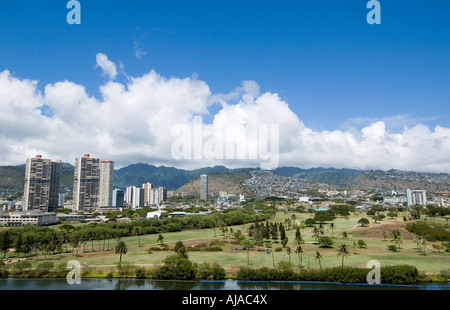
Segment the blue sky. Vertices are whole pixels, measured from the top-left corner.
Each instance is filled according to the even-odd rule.
[[[450,3],[446,1],[411,1],[381,0],[381,25],[369,25],[366,21],[366,0],[319,1],[233,1],[155,1],[141,0],[131,1],[81,0],[81,25],[69,25],[66,21],[66,0],[48,1],[1,1],[0,6],[0,72],[8,69],[15,78],[38,80],[38,87],[42,92],[46,85],[67,80],[85,87],[87,94],[101,98],[99,88],[109,80],[96,65],[96,54],[103,53],[118,66],[119,73],[115,81],[126,83],[126,76],[139,77],[153,70],[162,76],[182,78],[196,76],[207,83],[212,93],[229,93],[246,80],[254,80],[263,92],[277,93],[307,127],[317,131],[346,130],[350,127],[362,128],[382,119],[391,132],[400,132],[404,126],[423,124],[433,130],[437,125],[450,128]],[[210,108],[212,118],[221,108],[218,104]]]
[[[36,79],[43,85],[66,79],[84,85],[91,94],[96,96],[103,79],[95,65],[95,54],[102,51],[113,61],[122,63],[127,74],[134,76],[140,75],[152,69],[165,76],[187,77],[195,73],[210,86],[213,92],[227,93],[245,80],[256,80],[263,90],[279,93],[288,103],[293,111],[308,125],[316,129],[337,129],[345,125],[345,121],[356,117],[379,118],[406,115],[430,125],[450,125],[450,20],[448,16],[450,5],[447,1],[381,1],[382,25],[369,25],[366,21],[367,8],[365,0],[327,1],[85,1],[81,1],[82,25],[70,25],[66,24],[66,1],[3,1],[0,5],[0,70],[9,69],[19,77]],[[136,46],[146,53],[139,60],[135,55]]]

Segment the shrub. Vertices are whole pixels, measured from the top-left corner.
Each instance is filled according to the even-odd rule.
[[[408,265],[398,265],[396,266],[387,266],[381,268],[381,283],[398,284],[409,284],[416,283],[419,277],[419,273],[416,267]]]
[[[168,255],[164,261],[164,265],[157,270],[154,275],[155,279],[168,280],[192,280],[196,278],[196,271],[195,267],[192,262],[188,259],[176,254],[172,255]]]
[[[387,246],[388,250],[389,250],[393,252],[397,252],[397,247],[394,245],[389,245]]]
[[[19,275],[22,274],[25,269],[27,269],[31,268],[31,263],[28,261],[19,261],[21,262],[16,262],[13,267],[14,272]]]
[[[209,262],[204,262],[200,264],[199,263],[197,270],[197,274],[198,278],[205,279],[209,278],[212,274],[212,268]]]
[[[258,269],[242,268],[237,272],[237,279],[251,281],[280,281],[284,280],[291,281],[317,281],[326,282],[349,283],[367,283],[367,275],[370,270],[366,268],[348,267],[344,268],[340,267],[328,268],[320,270],[316,269],[303,269],[299,272],[295,272],[291,269],[270,269],[266,266]],[[410,284],[419,281],[419,274],[416,267],[407,265],[381,267],[381,282],[387,284]]]
[[[138,269],[137,267],[135,271],[136,277],[136,279],[145,279],[146,277],[146,273],[144,268],[140,267],[138,267]]]
[[[118,266],[119,274],[119,276],[124,277],[131,277],[134,272],[135,274],[135,270],[136,266],[130,263],[125,263]]]
[[[42,276],[47,274],[51,271],[50,270],[54,268],[54,263],[52,262],[44,262],[40,264],[39,264],[36,269],[38,276]]]
[[[423,221],[419,221],[415,223],[411,223],[406,225],[406,229],[410,232],[423,237],[428,241],[432,242],[437,241],[450,241],[450,232],[446,231],[444,228],[440,227],[432,227],[428,224]]]
[[[220,266],[220,264],[216,263],[212,263],[212,276],[214,280],[221,280],[225,279],[225,275],[226,275],[224,268]]]
[[[321,236],[318,241],[320,246],[320,247],[327,248],[332,247],[333,243],[333,241],[330,237],[326,236]]]

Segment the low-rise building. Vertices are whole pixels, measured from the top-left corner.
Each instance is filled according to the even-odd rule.
[[[58,223],[57,214],[55,213],[51,213],[43,212],[35,210],[28,210],[30,211],[25,211],[6,213],[0,213],[0,225],[2,226],[15,227],[19,227],[24,226],[28,224],[36,226],[43,226],[54,225]]]

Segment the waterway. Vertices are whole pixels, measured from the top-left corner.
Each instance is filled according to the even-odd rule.
[[[242,290],[348,290],[450,290],[450,284],[446,283],[433,284],[425,283],[413,285],[379,285],[334,283],[310,282],[282,282],[272,281],[268,282],[250,281],[237,281],[233,280],[219,281],[162,281],[148,280],[126,279],[82,279],[80,284],[69,284],[66,279],[31,279],[9,278],[7,279],[0,279],[0,290]]]

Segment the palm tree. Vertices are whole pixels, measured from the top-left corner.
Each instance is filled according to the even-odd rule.
[[[297,246],[295,250],[296,255],[300,256],[300,259],[299,268],[303,267],[302,266],[302,258],[304,251],[301,245],[301,244]]]
[[[357,247],[358,247],[356,242],[353,242],[353,243],[354,254],[358,254],[356,252]]]
[[[342,258],[342,268],[344,265],[344,259],[346,256],[350,256],[350,254],[348,250],[348,248],[346,244],[341,244],[338,249],[338,255],[337,253],[338,258],[340,255]]]
[[[119,266],[121,266],[121,263],[122,255],[127,253],[128,249],[127,250],[127,246],[125,242],[120,240],[117,244],[116,249],[115,247],[115,252],[116,254],[120,254]]]
[[[142,228],[140,227],[134,227],[132,230],[133,233],[137,236],[138,236],[138,246],[141,247],[140,240],[140,236],[142,233]]]
[[[421,251],[422,249],[424,255],[426,255],[427,242],[426,239],[421,239],[421,245],[420,243]]]
[[[400,231],[396,230],[395,230],[391,232],[393,233],[393,239],[390,241],[393,241],[395,245],[399,250],[401,245],[403,241],[403,236]]]
[[[291,264],[291,249],[292,248],[288,247],[286,249],[287,254],[289,258],[289,267]]]
[[[315,225],[312,233],[312,237],[318,240],[316,241],[317,243],[319,238],[321,234],[320,232],[320,229],[318,229]]]
[[[243,240],[241,243],[241,244],[247,252],[247,263],[249,266],[249,252],[252,247],[254,247],[254,245],[252,241],[248,240]]]
[[[316,251],[316,255],[315,255],[314,259],[318,260],[319,265],[320,269],[322,269],[321,262],[322,257],[323,259],[323,255],[321,255],[319,251]]]
[[[334,236],[334,234],[333,234],[335,226],[334,223],[330,223],[330,227],[332,232],[332,239]]]

